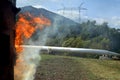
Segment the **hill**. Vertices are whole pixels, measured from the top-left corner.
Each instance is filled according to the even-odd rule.
[[[62,25],[64,23],[66,24],[64,25],[68,24],[75,25],[79,23],[77,23],[72,20],[70,20],[70,19],[55,13],[50,11],[43,8],[38,8],[40,9],[30,6],[25,6],[27,7],[22,7],[20,13],[19,14],[23,13],[21,14],[28,12],[33,15],[36,16],[42,16],[40,15],[44,16],[50,20],[51,20],[52,24],[53,23],[57,22],[55,23],[59,25],[60,23]]]
[[[51,26],[48,27],[42,31],[37,30],[34,34],[32,38],[34,40],[38,40],[39,37],[43,37],[40,35],[48,35],[46,36],[51,37],[53,38],[57,36],[57,37],[61,38],[65,37],[71,33],[71,29],[73,33],[73,34],[77,32],[78,34],[80,31],[80,27],[78,27],[79,23],[77,23],[70,19],[55,13],[45,9],[41,8],[38,9],[31,6],[25,6],[27,7],[22,7],[21,10],[18,15],[20,14],[24,14],[28,13],[34,16],[35,17],[41,17],[43,16],[51,21]],[[38,36],[35,36],[36,35]]]

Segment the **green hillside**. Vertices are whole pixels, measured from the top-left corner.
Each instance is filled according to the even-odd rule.
[[[81,58],[71,57],[63,56],[47,55],[42,55],[42,60],[40,61],[40,65],[38,66],[37,71],[35,75],[35,80],[119,80],[120,78],[120,63],[119,61],[109,60],[105,60],[91,59]]]

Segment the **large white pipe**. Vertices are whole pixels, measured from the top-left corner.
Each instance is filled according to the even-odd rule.
[[[64,47],[60,47],[46,46],[41,46],[27,45],[22,45],[22,47],[27,48],[40,48],[38,49],[49,51],[47,52],[52,51],[65,52],[71,52],[80,53],[84,53],[97,54],[101,54],[114,55],[120,56],[120,54],[106,50],[94,49],[80,48],[76,48]]]

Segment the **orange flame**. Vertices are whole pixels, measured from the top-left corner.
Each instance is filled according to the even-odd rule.
[[[42,30],[44,26],[50,26],[51,24],[50,20],[44,17],[45,16],[39,17],[35,17],[33,16],[29,13],[25,14],[23,14],[19,15],[19,18],[16,24],[16,33],[15,44],[16,52],[18,53],[22,51],[23,49],[20,45],[24,44],[23,43],[23,38],[29,39],[35,31],[35,30],[39,28],[41,30]]]

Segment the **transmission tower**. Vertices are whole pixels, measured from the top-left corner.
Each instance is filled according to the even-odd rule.
[[[64,14],[65,8],[64,4],[61,4],[63,8],[56,10],[58,11],[62,11],[63,16]]]
[[[81,20],[80,16],[81,18],[81,13],[80,15],[81,11],[82,10],[86,10],[88,9],[81,6],[85,3],[83,1],[78,8],[79,12],[79,23]]]
[[[81,6],[85,3],[83,2],[82,2],[79,7],[65,7],[62,3],[63,8],[62,9],[58,9],[58,11],[62,11],[61,10],[63,11],[63,16],[65,14],[65,10],[70,10],[71,11],[71,15],[73,10],[77,10],[79,14],[79,23],[81,19],[80,16],[81,18],[81,13],[80,15],[81,11],[82,10],[86,10],[88,9]]]

